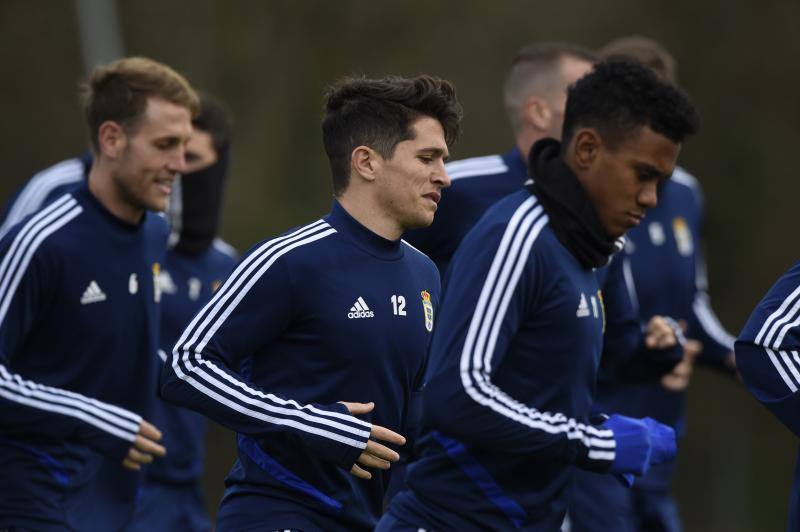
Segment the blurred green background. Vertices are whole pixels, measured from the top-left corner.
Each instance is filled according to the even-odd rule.
[[[798,257],[800,179],[795,178],[800,140],[800,6],[799,0],[704,2],[694,0],[640,1],[631,0],[538,2],[473,0],[413,2],[202,0],[121,0],[116,5],[126,53],[146,55],[170,64],[199,86],[225,101],[235,116],[234,165],[226,199],[223,237],[241,250],[262,239],[327,212],[332,196],[319,128],[323,87],[347,73],[415,75],[424,72],[451,79],[457,86],[466,113],[462,141],[451,150],[454,158],[503,152],[513,144],[501,103],[500,87],[512,54],[525,43],[542,40],[572,41],[595,48],[620,35],[639,33],[659,40],[678,58],[680,83],[694,97],[704,117],[704,130],[684,147],[680,163],[701,179],[707,200],[706,243],[713,304],[722,322],[735,335],[768,286]],[[687,531],[767,531],[783,529],[797,445],[794,438],[732,379],[700,369],[689,393],[688,437],[682,442],[676,490]],[[74,2],[43,0],[1,0],[0,5],[0,106],[0,159],[5,176],[0,183],[0,200],[5,201],[34,171],[83,151],[87,143],[76,91],[84,70]],[[222,492],[222,479],[235,458],[233,435],[216,426],[210,432],[206,488],[212,513]]]

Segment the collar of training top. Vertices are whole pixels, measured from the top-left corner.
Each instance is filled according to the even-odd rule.
[[[600,267],[606,265],[611,257],[617,250],[614,239],[607,234],[601,224],[597,214],[575,174],[560,157],[560,144],[557,140],[548,138],[540,140],[534,144],[529,155],[529,171],[534,182],[525,186],[538,197],[548,217],[550,225],[558,240],[571,252],[584,268]]]
[[[403,256],[401,240],[388,240],[375,233],[354,219],[341,205],[338,201],[334,201],[332,209],[326,220],[332,226],[359,247],[370,254],[381,259],[390,260],[398,259]]]

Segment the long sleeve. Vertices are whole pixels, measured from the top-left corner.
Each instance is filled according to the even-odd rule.
[[[16,370],[17,366],[31,367],[47,364],[47,353],[25,353],[25,357],[37,357],[36,361],[20,359],[20,351],[28,335],[33,333],[35,326],[48,312],[48,303],[59,281],[57,264],[41,248],[44,240],[80,214],[82,209],[71,196],[64,196],[33,217],[21,227],[7,235],[0,244],[0,376],[0,426],[5,434],[20,436],[31,435],[62,440],[77,440],[114,459],[122,459],[138,432],[141,417],[133,413],[74,392],[34,382]]]
[[[263,390],[237,372],[242,361],[279,336],[290,324],[293,314],[292,283],[284,256],[292,250],[335,233],[334,229],[324,222],[317,222],[288,235],[265,242],[246,256],[207,305],[196,315],[177,342],[162,374],[161,394],[165,399],[193,409],[239,433],[261,438],[277,432],[288,431],[324,459],[349,469],[365,447],[370,435],[371,425],[349,414],[345,406],[337,403],[330,405],[306,404]]]
[[[690,188],[693,193],[696,211],[696,236],[699,242],[694,251],[694,265],[695,279],[691,313],[686,336],[701,341],[703,349],[698,358],[699,362],[728,371],[732,369],[729,365],[728,358],[733,351],[735,338],[725,330],[711,307],[702,233],[704,214],[704,199],[700,186],[696,182]]]
[[[473,447],[488,448],[516,454],[543,453],[588,469],[606,470],[614,459],[616,445],[612,431],[599,428],[559,412],[543,412],[516,399],[494,382],[498,369],[509,355],[511,345],[529,315],[547,304],[541,286],[542,268],[536,267],[536,258],[531,256],[531,249],[548,220],[541,207],[531,198],[519,206],[506,226],[494,226],[489,234],[472,233],[459,250],[448,273],[442,309],[431,347],[429,377],[424,398],[426,421],[430,427]]]
[[[707,364],[720,367],[724,369],[732,369],[726,365],[726,358],[733,352],[735,338],[724,329],[711,306],[708,291],[708,285],[704,260],[700,251],[698,251],[696,270],[696,289],[693,302],[691,319],[689,323],[688,334],[702,343],[703,347],[699,360]]]
[[[800,328],[800,262],[792,267],[770,290],[755,309],[735,345],[736,364],[750,393],[772,412],[796,435],[800,436]]]

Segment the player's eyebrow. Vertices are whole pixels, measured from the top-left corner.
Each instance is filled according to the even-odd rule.
[[[634,165],[636,170],[641,174],[649,178],[655,178],[661,181],[665,181],[671,177],[671,173],[667,173],[652,165],[648,163],[642,162],[636,162]]]
[[[441,157],[445,160],[448,160],[450,156],[449,151],[445,148],[435,147],[424,147],[417,150],[417,154],[426,154],[436,158]]]

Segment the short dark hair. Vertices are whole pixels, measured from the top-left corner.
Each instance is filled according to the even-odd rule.
[[[200,100],[200,110],[197,116],[191,121],[194,128],[207,132],[211,135],[214,148],[217,154],[221,155],[230,144],[232,127],[231,123],[230,114],[220,102],[207,93],[202,92],[199,94]]]
[[[391,76],[375,79],[360,77],[345,78],[328,89],[325,96],[325,114],[322,124],[323,141],[329,160],[332,174],[334,194],[338,196],[347,188],[350,175],[350,160],[352,151],[360,145],[369,146],[386,159],[392,158],[397,144],[402,141],[413,139],[414,134],[410,124],[424,115],[440,121],[448,145],[455,143],[460,133],[461,108],[454,87],[449,81],[425,75],[413,78]]]
[[[674,85],[660,78],[650,69],[640,64],[620,59],[611,59],[596,64],[591,72],[586,75],[569,88],[562,135],[564,147],[568,144],[579,127],[591,127],[597,130],[604,142],[613,148],[626,138],[637,132],[639,127],[645,126],[677,143],[698,131],[700,124],[700,117],[694,105],[686,93]]]
[[[532,95],[545,93],[551,90],[562,82],[560,76],[562,59],[570,58],[593,63],[598,59],[591,50],[575,44],[556,42],[542,42],[529,44],[518,50],[514,57],[503,87],[503,96],[505,108],[514,132],[518,132],[522,126],[522,119],[521,112],[526,99]]]
[[[598,52],[602,59],[609,59],[615,57],[628,59],[642,64],[654,70],[657,74],[673,83],[677,83],[677,64],[675,58],[666,48],[656,41],[647,37],[636,35],[630,35],[613,40],[601,48]]]
[[[98,132],[101,125],[107,121],[115,121],[129,131],[133,130],[146,110],[148,97],[157,97],[188,109],[193,117],[199,110],[198,96],[184,77],[166,65],[145,57],[126,57],[94,69],[83,87],[86,119],[93,148],[99,152]]]

